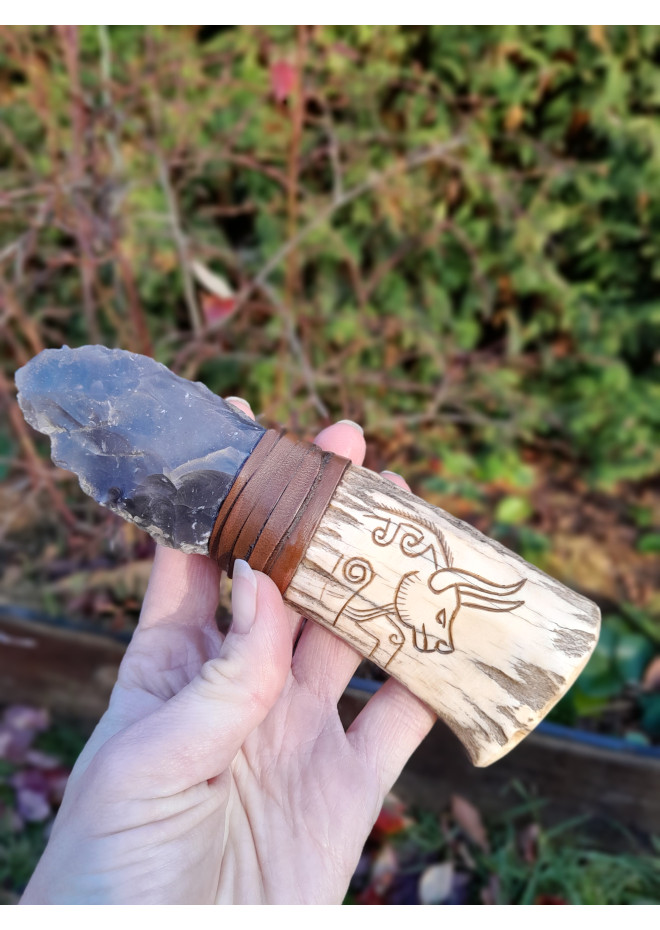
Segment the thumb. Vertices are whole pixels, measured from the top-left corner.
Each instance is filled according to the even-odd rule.
[[[132,744],[130,774],[135,792],[145,791],[153,798],[154,790],[167,794],[174,793],[218,775],[228,767],[248,736],[265,718],[280,695],[291,667],[292,637],[288,616],[280,594],[273,581],[261,573],[255,573],[245,561],[237,560],[234,567],[232,594],[233,621],[218,656],[206,662],[197,676],[182,690],[154,713],[140,721],[125,734]]]

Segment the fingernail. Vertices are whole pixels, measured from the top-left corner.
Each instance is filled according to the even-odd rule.
[[[257,579],[253,571],[247,562],[243,560],[236,560],[233,567],[232,584],[232,606],[233,612],[232,631],[243,634],[249,632],[255,620],[256,612]]]
[[[339,424],[346,424],[356,429],[363,435],[364,431],[362,427],[357,423],[349,419],[343,419],[336,422]]]
[[[250,403],[245,399],[241,397],[237,396],[229,396],[224,399],[228,402],[234,401],[245,405],[249,408],[251,408]]]
[[[396,478],[400,478],[402,477],[400,474],[390,470],[385,470],[381,472],[381,476],[385,476],[390,475]]]

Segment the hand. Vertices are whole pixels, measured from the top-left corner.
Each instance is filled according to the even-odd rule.
[[[21,903],[341,903],[381,803],[407,760],[435,722],[431,711],[392,679],[381,687],[345,733],[337,713],[337,702],[362,658],[356,651],[317,624],[304,623],[287,608],[271,579],[237,562],[232,589],[233,624],[224,641],[214,622],[220,573],[212,560],[159,547],[138,626],[122,663],[108,709],[74,767],[47,847]],[[323,431],[315,442],[362,464],[365,443],[358,430],[342,422]]]

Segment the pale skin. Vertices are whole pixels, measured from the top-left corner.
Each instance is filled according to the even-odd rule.
[[[139,623],[121,666],[109,707],[73,769],[47,848],[20,903],[341,903],[368,835],[384,799],[408,759],[437,719],[429,709],[394,680],[387,681],[345,732],[336,704],[362,658],[355,650],[316,624],[303,622],[287,608],[271,579],[238,562],[232,589],[233,624],[225,639],[217,630],[215,619],[220,575],[212,560],[159,547]],[[315,442],[361,465],[366,448],[360,431],[346,422],[324,429]],[[231,401],[250,414],[245,402]],[[405,487],[401,477],[385,475]]]

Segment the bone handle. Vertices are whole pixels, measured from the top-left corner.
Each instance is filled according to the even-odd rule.
[[[474,765],[485,767],[503,756],[537,725],[575,680],[596,645],[601,616],[596,605],[548,576],[474,528],[365,469],[352,466],[345,473],[284,595],[292,607],[334,632],[408,688],[444,720],[464,744]]]

